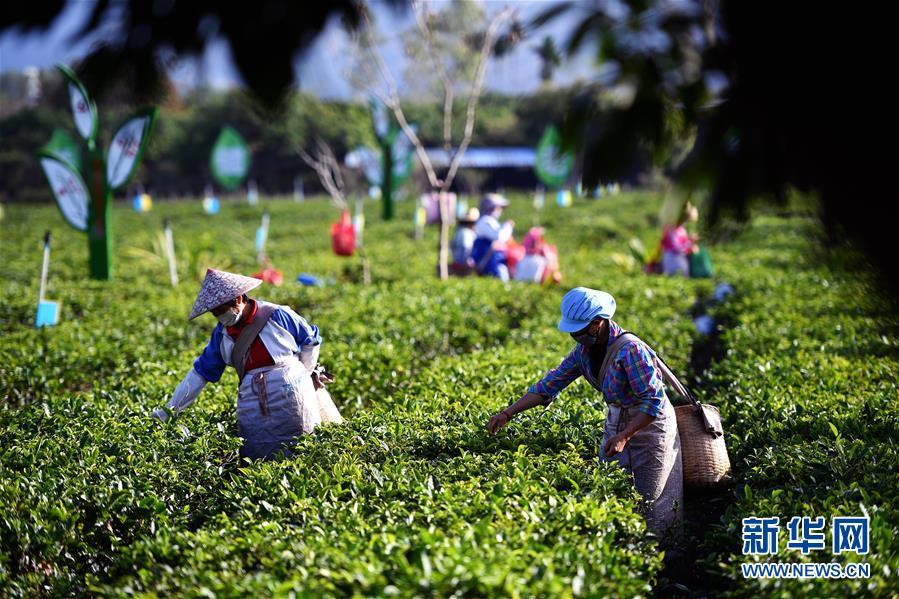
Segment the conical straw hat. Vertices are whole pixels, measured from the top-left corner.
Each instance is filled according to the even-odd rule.
[[[192,320],[198,316],[214,308],[232,300],[263,284],[261,280],[236,274],[209,268],[204,279],[188,319]]]

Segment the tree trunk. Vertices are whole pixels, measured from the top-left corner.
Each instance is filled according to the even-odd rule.
[[[392,145],[387,143],[381,143],[383,168],[381,190],[382,192],[382,216],[384,221],[388,221],[392,220],[394,215],[393,191],[393,166]]]
[[[449,238],[450,214],[448,192],[444,191],[440,191],[438,196],[441,219],[441,223],[439,253],[439,272],[441,280],[447,280],[449,275],[448,270]]]

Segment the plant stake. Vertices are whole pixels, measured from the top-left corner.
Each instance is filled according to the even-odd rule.
[[[164,232],[166,243],[166,247],[171,285],[174,287],[178,284],[178,277],[177,273],[173,239],[173,233],[168,218],[164,218]]]
[[[59,311],[59,306],[57,302],[44,301],[45,296],[48,273],[50,249],[50,239],[51,235],[49,230],[46,230],[44,238],[43,256],[39,294],[39,300],[35,324],[36,329],[46,326],[53,326],[58,323]]]

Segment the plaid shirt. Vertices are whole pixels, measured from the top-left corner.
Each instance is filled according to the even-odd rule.
[[[590,373],[590,350],[586,347],[578,343],[559,366],[549,371],[544,378],[530,387],[529,392],[543,396],[546,400],[545,405],[549,404],[557,394],[582,375],[596,388],[601,391],[607,403],[626,407],[637,405],[640,411],[656,418],[660,414],[666,397],[661,374],[655,366],[655,353],[645,343],[640,341],[625,344],[611,362],[604,380],[598,387]],[[608,343],[609,347],[622,332],[621,326],[610,320],[610,333]]]

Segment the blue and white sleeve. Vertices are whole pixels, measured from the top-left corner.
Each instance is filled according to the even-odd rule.
[[[222,324],[217,324],[206,347],[199,357],[194,361],[194,370],[208,382],[215,382],[219,381],[225,369],[226,364],[222,356],[220,347],[222,339],[223,329]]]
[[[299,359],[309,371],[313,370],[318,363],[319,350],[322,340],[318,327],[309,323],[302,317],[289,307],[282,307],[275,311],[271,318],[279,325],[291,333],[296,341],[299,351]]]
[[[281,306],[272,314],[271,319],[279,325],[291,333],[296,341],[298,347],[313,345],[321,345],[322,339],[318,327],[308,323],[305,319],[290,308],[285,306]]]
[[[168,409],[177,414],[192,405],[208,382],[217,382],[221,378],[226,365],[220,351],[222,325],[217,325],[213,332],[209,342],[201,354],[195,361],[193,367],[185,376],[175,390],[167,405]],[[165,409],[159,408],[152,412],[152,417],[164,422],[170,417]]]

